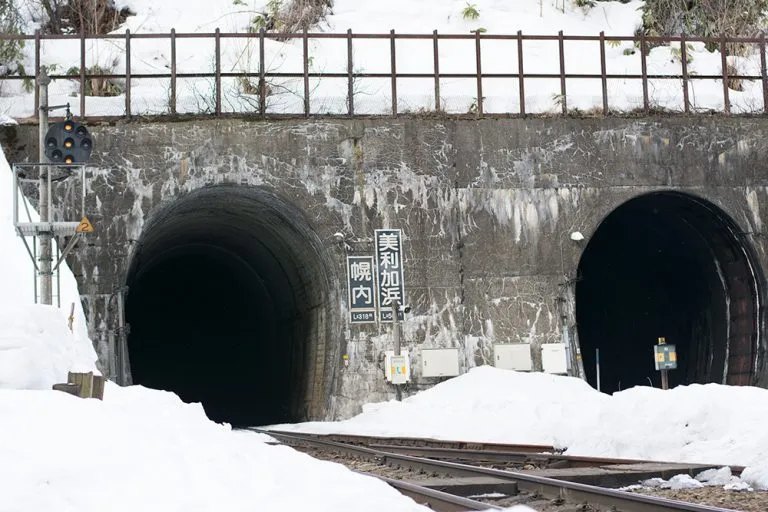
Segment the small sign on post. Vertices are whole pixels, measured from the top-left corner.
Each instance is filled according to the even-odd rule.
[[[664,390],[668,389],[668,370],[677,369],[677,364],[676,347],[672,344],[666,344],[666,341],[664,337],[658,337],[658,344],[654,348],[654,355],[655,369],[661,372],[661,383]]]
[[[376,306],[375,277],[374,273],[375,265],[373,256],[347,256],[348,291],[349,297],[350,323],[374,323],[376,320]]]
[[[406,355],[392,355],[390,358],[390,366],[389,370],[392,384],[405,384],[408,379],[406,364]]]
[[[380,322],[393,322],[393,302],[397,301],[402,306],[404,298],[404,281],[401,238],[402,230],[398,229],[376,229],[375,234],[375,245],[378,291],[380,310]],[[398,312],[398,320],[403,321],[403,312],[401,308]]]
[[[92,224],[86,216],[83,216],[76,229],[76,233],[93,233],[94,229]]]

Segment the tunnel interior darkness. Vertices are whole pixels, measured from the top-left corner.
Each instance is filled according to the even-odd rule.
[[[675,192],[656,192],[637,197],[620,206],[605,218],[587,244],[579,263],[576,285],[576,318],[583,363],[588,382],[597,387],[596,359],[599,350],[601,390],[609,393],[639,385],[660,387],[660,373],[654,369],[653,348],[660,336],[676,346],[679,368],[669,371],[669,385],[712,382],[745,385],[754,385],[760,304],[758,280],[748,247],[735,225],[719,208],[697,197]]]
[[[132,259],[127,281],[126,321],[130,327],[127,341],[133,383],[177,393],[185,402],[201,402],[210,419],[242,426],[305,420],[314,361],[309,361],[325,333],[318,326],[324,324],[326,276],[317,239],[295,207],[256,187],[222,185],[199,189],[163,207],[147,221]]]

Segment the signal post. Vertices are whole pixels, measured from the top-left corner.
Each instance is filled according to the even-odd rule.
[[[43,69],[38,79],[40,103],[39,122],[39,163],[27,164],[13,164],[13,219],[17,233],[22,239],[32,260],[36,273],[36,279],[40,277],[40,303],[49,305],[53,305],[53,274],[83,234],[93,232],[93,228],[85,214],[85,163],[90,156],[92,149],[92,139],[86,127],[73,119],[68,105],[48,106],[48,86],[51,81]],[[75,170],[80,170],[82,185],[81,217],[79,221],[59,222],[51,222],[52,204],[52,174],[61,173],[61,180],[75,175]],[[27,210],[27,223],[19,220],[19,196],[22,192],[20,182],[29,172],[38,174],[39,198],[39,222],[33,222]],[[52,241],[55,236],[72,236],[55,263],[52,252]],[[66,115],[64,120],[49,126],[48,112],[66,107]],[[39,264],[34,250],[36,238],[39,238],[40,247]],[[33,249],[27,241],[26,236],[33,236]]]

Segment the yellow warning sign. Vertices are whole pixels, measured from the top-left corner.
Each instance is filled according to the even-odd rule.
[[[88,218],[85,215],[81,220],[79,224],[76,229],[76,233],[90,233],[94,232],[94,229]]]

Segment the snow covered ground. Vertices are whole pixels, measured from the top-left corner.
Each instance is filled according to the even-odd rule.
[[[174,394],[135,387],[122,389],[110,384],[105,391],[104,401],[84,400],[59,392],[0,390],[0,457],[4,462],[0,468],[0,511],[41,511],[76,512],[109,510],[114,512],[159,511],[244,511],[248,510],[323,511],[427,511],[379,480],[354,473],[339,464],[319,461],[286,447],[267,445],[260,436],[233,431],[227,426],[208,421],[200,404],[183,404]]]
[[[640,1],[602,2],[591,8],[577,6],[572,0],[479,0],[468,3],[462,0],[392,0],[387,2],[335,0],[332,14],[314,30],[341,33],[349,29],[356,33],[420,33],[467,34],[476,29],[485,29],[484,35],[514,34],[519,30],[528,35],[583,35],[632,36],[641,24]],[[246,32],[255,13],[265,11],[262,1],[248,1],[236,6],[231,0],[120,0],[118,6],[128,5],[137,14],[115,33],[169,33],[172,27],[180,33]],[[170,73],[170,43],[168,39],[134,39],[131,46],[132,73]],[[133,79],[132,84],[132,114],[169,113],[170,79]],[[314,73],[347,73],[346,40],[312,39],[309,45],[310,71]],[[346,113],[347,80],[343,78],[313,78],[310,82],[312,112]],[[385,114],[391,110],[390,81],[385,78],[363,78],[355,80],[356,113]],[[214,71],[214,40],[210,37],[180,40],[177,51],[178,73]],[[221,45],[222,72],[258,72],[258,40],[223,38]],[[299,78],[271,78],[267,109],[273,113],[303,113],[303,80]],[[435,109],[433,79],[398,79],[398,112],[428,112]],[[483,90],[485,113],[516,113],[520,110],[517,79],[484,79]],[[389,39],[355,40],[353,66],[356,72],[389,73],[390,59]],[[177,112],[211,112],[214,106],[213,79],[179,79]],[[398,73],[431,73],[433,69],[432,40],[397,41],[396,60]],[[440,41],[440,73],[476,73],[475,41],[468,39],[460,41]],[[483,73],[517,73],[517,43],[513,40],[483,40],[481,61]],[[450,113],[468,113],[478,101],[475,79],[444,78],[441,82],[442,109]],[[526,79],[526,112],[559,112],[562,100],[559,79]],[[265,65],[268,72],[302,72],[302,41],[266,41]],[[565,47],[566,73],[600,74],[600,47],[597,41],[568,41]],[[559,74],[558,41],[525,41],[524,46],[524,72]],[[118,39],[106,41],[87,40],[87,64],[123,73],[125,69],[125,41]],[[42,43],[42,61],[57,75],[79,65],[79,40],[55,40]],[[585,111],[602,106],[600,79],[567,79],[567,101],[569,108]],[[640,53],[628,42],[606,44],[606,73],[641,75]],[[641,80],[612,79],[608,81],[609,106],[617,111],[630,111],[642,106]],[[33,114],[33,95],[24,92],[21,83],[4,83],[0,89],[0,112],[18,118]],[[690,98],[694,110],[723,110],[722,81],[701,79],[690,82]],[[682,111],[683,93],[680,79],[651,79],[649,95],[653,107]],[[257,110],[258,98],[236,78],[225,78],[222,87],[224,111],[252,112]],[[689,43],[688,66],[689,75],[720,75],[721,59],[719,52],[708,52],[702,43]],[[648,74],[671,75],[681,74],[680,50],[664,46],[651,49],[647,59]],[[753,112],[762,109],[762,88],[759,80],[745,82],[743,91],[730,90],[732,112]],[[75,114],[79,115],[78,80],[58,80],[51,85],[51,103],[72,103]],[[86,98],[86,114],[123,115],[125,100],[123,96]],[[728,56],[728,62],[741,74],[759,74],[759,53],[742,57]],[[465,19],[461,12],[470,3],[476,6],[478,19]],[[27,69],[34,69],[32,45],[28,45]]]

